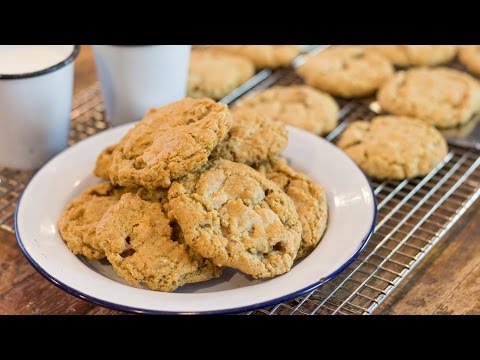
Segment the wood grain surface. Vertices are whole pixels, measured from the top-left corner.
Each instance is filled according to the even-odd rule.
[[[378,314],[480,314],[480,201],[477,201],[448,234],[374,313]],[[56,287],[35,271],[21,253],[13,235],[0,229],[0,314],[121,314],[119,312],[100,307],[74,297]],[[75,93],[96,82],[96,73],[90,46],[83,46],[76,62],[75,77]]]

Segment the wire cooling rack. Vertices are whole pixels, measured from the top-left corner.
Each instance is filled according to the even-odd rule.
[[[441,163],[426,177],[401,181],[372,182],[378,204],[378,220],[374,234],[359,258],[332,281],[325,283],[316,290],[296,299],[272,307],[254,311],[248,314],[371,314],[422,259],[444,236],[480,195],[480,150],[450,145],[450,151]],[[70,145],[109,127],[104,118],[102,99],[98,82],[76,97],[73,106]],[[13,214],[18,197],[33,173],[14,171],[0,167],[0,228],[13,232]],[[249,86],[243,86],[223,100],[226,104],[272,85],[288,85],[302,82],[290,68],[272,72],[261,72],[249,82]],[[337,99],[341,107],[339,126],[325,138],[334,142],[349,122],[360,119],[370,119],[377,114],[371,110],[371,99],[352,101]],[[303,59],[299,58],[294,64],[298,66]],[[316,47],[312,51],[319,51],[323,47]]]

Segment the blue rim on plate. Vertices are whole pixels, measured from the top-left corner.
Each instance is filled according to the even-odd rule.
[[[352,263],[356,260],[364,249],[374,232],[377,220],[378,211],[377,206],[377,201],[373,187],[369,179],[353,160],[348,158],[361,172],[363,176],[369,185],[373,199],[373,217],[371,226],[367,234],[354,254],[343,264],[336,270],[327,276],[322,278],[306,287],[289,294],[271,300],[242,307],[230,309],[207,311],[181,312],[155,310],[145,309],[122,305],[99,299],[93,296],[88,295],[69,286],[49,274],[30,256],[23,243],[19,234],[18,227],[18,213],[23,195],[28,186],[24,189],[17,203],[14,216],[14,229],[17,242],[23,254],[34,268],[44,277],[56,286],[70,294],[76,297],[98,305],[120,311],[133,313],[146,314],[166,315],[197,314],[235,314],[259,309],[279,304],[300,296],[313,290],[333,279],[342,272]],[[327,142],[330,146],[336,146],[331,143]]]

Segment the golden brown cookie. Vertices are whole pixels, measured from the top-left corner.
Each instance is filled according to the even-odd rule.
[[[195,98],[208,97],[219,100],[227,95],[254,75],[255,71],[254,65],[249,59],[239,56],[218,51],[206,49],[204,50],[192,50],[191,54],[190,63],[188,85],[188,95]]]
[[[345,98],[350,98],[363,97],[371,95],[393,74],[393,68],[389,61],[375,53],[366,51],[366,47],[358,46],[339,46],[327,49],[317,54],[307,57],[305,64],[300,67],[297,71],[307,84],[333,95]]]
[[[58,220],[58,227],[60,234],[70,250],[76,255],[83,255],[89,259],[102,259],[105,255],[99,244],[95,234],[97,224],[108,209],[118,201],[123,193],[127,191],[127,189],[115,187],[107,183],[102,183],[88,188],[72,201],[68,205]]]
[[[378,102],[384,110],[396,115],[415,117],[440,128],[447,128],[456,126],[467,122],[474,114],[480,110],[480,84],[468,74],[448,68],[418,68],[398,73],[383,85],[378,94]]]
[[[256,278],[268,278],[282,274],[290,270],[298,251],[301,239],[301,225],[292,200],[275,184],[247,165],[221,159],[213,162],[200,173],[192,174],[173,183],[169,191],[170,216],[177,220],[183,232],[186,243],[202,256],[213,261],[216,265],[233,267]]]
[[[304,174],[297,172],[290,168],[284,159],[277,158],[254,167],[268,179],[277,184],[294,202],[302,227],[302,239],[297,258],[301,258],[313,251],[320,241],[325,231],[327,225],[328,211],[326,193],[324,188],[312,180]]]
[[[168,292],[173,291],[186,284],[204,281],[221,276],[221,269],[208,260],[203,259],[182,242],[182,237],[172,227],[160,203],[142,200],[139,196],[129,193],[123,195],[119,201],[107,211],[98,225],[96,234],[99,241],[115,271],[131,285],[143,285],[153,290]]]
[[[459,58],[460,62],[466,66],[468,70],[475,74],[480,76],[480,45],[473,45],[471,46],[464,46],[460,48],[459,53]]]
[[[325,135],[336,127],[339,108],[334,99],[329,95],[308,86],[302,85],[297,86],[274,86],[255,95],[253,97],[244,99],[236,106],[239,108],[246,108],[258,111],[271,120],[279,120],[286,124],[300,128],[316,134]]]
[[[260,113],[260,112],[244,108],[237,108],[232,111],[233,119],[233,125],[226,137],[214,150],[212,153],[211,159],[223,158],[231,161],[249,164],[257,163],[268,159],[278,154],[287,146],[288,140],[288,133],[283,123],[270,120]]]
[[[299,55],[300,51],[300,45],[219,45],[214,48],[223,51],[242,56],[251,60],[257,69],[269,68],[271,69],[289,66],[295,57]]]
[[[157,109],[153,109],[124,136],[113,152],[111,165],[109,169],[110,180],[114,184],[125,186],[143,186],[150,189],[154,189],[158,187],[169,187],[171,181],[198,169],[207,162],[212,151],[225,136],[230,129],[232,118],[227,106],[208,99],[195,99],[187,98]]]
[[[111,164],[112,160],[112,155],[116,145],[111,145],[103,150],[98,157],[96,161],[96,164],[94,170],[94,175],[106,180],[110,180],[109,173],[109,168]]]
[[[372,51],[386,58],[393,64],[400,67],[415,66],[431,66],[443,64],[450,62],[455,56],[457,51],[457,47],[453,45],[373,45],[369,47],[369,51]]]
[[[422,121],[414,118],[391,116],[377,116],[371,122],[363,121],[354,122],[347,127],[338,142],[338,146],[346,152],[369,176],[379,179],[394,179],[399,180],[426,175],[435,168],[438,164],[448,153],[448,147],[444,138],[438,130]]]

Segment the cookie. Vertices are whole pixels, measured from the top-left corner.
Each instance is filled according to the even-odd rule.
[[[393,68],[389,61],[384,58],[372,52],[368,52],[366,48],[361,46],[340,46],[329,48],[322,52],[311,56],[307,56],[306,62],[297,71],[307,84],[338,97],[349,98],[365,97],[374,94],[377,89],[393,74]]]
[[[252,61],[257,69],[267,68],[272,69],[289,66],[296,56],[298,56],[300,52],[300,46],[296,45],[219,45],[214,47],[219,50],[245,57]]]
[[[337,126],[339,107],[333,98],[329,95],[308,86],[302,85],[297,86],[274,86],[259,93],[250,98],[243,99],[236,107],[252,109],[261,113],[271,120],[279,120],[286,124],[303,129],[316,134],[323,135],[327,134]]]
[[[453,45],[374,45],[369,47],[369,51],[372,51],[386,58],[393,64],[400,67],[415,66],[433,66],[448,63],[455,57],[457,51],[457,47]]]
[[[109,173],[109,168],[112,162],[112,154],[116,147],[116,145],[112,145],[104,149],[97,158],[94,170],[94,175],[106,180],[110,180]]]
[[[328,213],[326,193],[324,188],[313,181],[307,176],[290,168],[284,159],[277,158],[254,167],[267,178],[277,184],[294,202],[302,227],[302,238],[297,258],[301,258],[307,256],[319,243],[325,231],[327,224]]]
[[[299,248],[301,239],[301,226],[293,201],[275,184],[247,165],[221,159],[213,162],[201,172],[187,176],[173,183],[168,193],[170,210],[169,215],[178,221],[184,235],[186,243],[202,256],[213,261],[218,266],[226,266],[235,268],[255,278],[267,278],[283,274],[291,269]]]
[[[417,68],[398,73],[381,88],[378,94],[378,101],[384,111],[397,115],[415,117],[440,128],[449,128],[465,123],[480,109],[480,84],[468,74],[448,68]]]
[[[208,260],[204,259],[193,251],[185,244],[177,229],[173,228],[160,203],[142,200],[139,196],[129,193],[123,195],[119,201],[107,211],[98,225],[96,233],[102,248],[117,274],[132,285],[146,286],[153,290],[170,292],[186,284],[204,281],[221,276],[221,269]]]
[[[219,101],[254,75],[255,71],[253,63],[246,58],[218,51],[204,49],[206,50],[192,50],[191,54],[189,71],[188,86],[188,95],[194,98],[209,97]]]
[[[113,152],[111,164],[109,168],[109,175],[112,183],[124,186],[142,186],[149,189],[154,189],[158,187],[168,188],[172,181],[198,169],[207,162],[212,151],[224,138],[231,126],[232,118],[227,106],[208,99],[195,99],[187,98],[157,109],[153,109],[123,137]]]
[[[464,46],[460,48],[459,53],[459,58],[460,62],[466,66],[468,70],[475,74],[480,76],[480,45],[473,45],[471,46]]]
[[[288,134],[285,126],[281,123],[267,119],[264,115],[257,111],[246,108],[237,108],[232,111],[233,119],[233,125],[226,137],[214,150],[211,157],[213,159],[221,158],[237,162],[248,164],[254,164],[268,159],[278,154],[287,146],[288,140]]]
[[[426,175],[435,168],[448,153],[448,147],[444,138],[438,130],[422,121],[414,118],[391,116],[377,116],[371,122],[363,121],[354,122],[347,127],[338,142],[338,146],[342,149],[371,177],[378,179],[392,179],[399,180]]]
[[[107,183],[102,183],[88,188],[84,191],[68,205],[58,220],[58,227],[60,234],[70,250],[76,255],[83,255],[89,259],[103,259],[105,255],[98,242],[95,233],[97,225],[106,211],[120,199],[121,195],[127,191],[126,189],[115,187]]]

